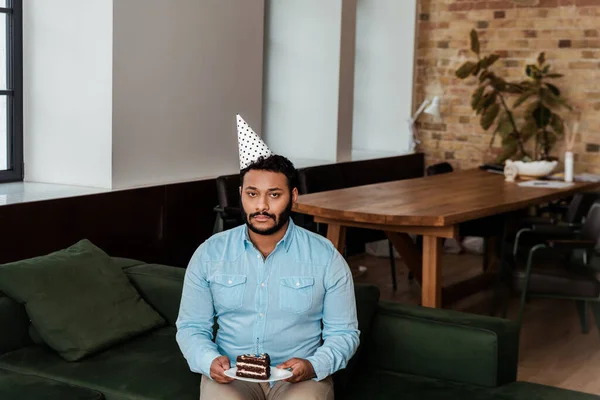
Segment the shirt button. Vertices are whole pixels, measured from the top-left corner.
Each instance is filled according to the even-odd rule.
[[[262,313],[260,313],[259,316],[262,317],[265,315]]]
[[[232,280],[228,280],[228,284],[232,284]]]
[[[260,259],[261,256],[259,255],[257,255],[257,259]]]
[[[264,282],[260,284],[260,286],[265,287],[265,283]]]
[[[296,282],[296,285],[297,287],[301,285],[300,284],[299,282]]]

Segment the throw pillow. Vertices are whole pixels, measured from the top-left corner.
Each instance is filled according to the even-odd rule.
[[[33,326],[43,341],[67,360],[76,361],[137,335],[166,324],[165,320],[149,305],[145,302],[122,270],[114,264],[109,256],[87,240],[82,240],[71,247],[43,256],[0,265],[0,290],[18,302],[24,304]]]

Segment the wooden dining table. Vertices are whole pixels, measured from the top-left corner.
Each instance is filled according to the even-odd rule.
[[[408,267],[421,284],[421,305],[438,308],[442,306],[442,295],[452,297],[460,288],[473,287],[485,281],[491,282],[494,271],[488,271],[467,281],[446,287],[442,286],[442,266],[441,254],[444,238],[457,238],[459,223],[486,217],[521,210],[530,206],[567,197],[577,192],[598,189],[600,182],[576,182],[564,188],[524,187],[519,185],[519,181],[507,182],[503,175],[478,169],[471,169],[444,174],[368,185],[301,195],[294,207],[295,212],[313,216],[315,222],[328,224],[327,237],[341,253],[344,249],[346,228],[353,227],[383,230]],[[422,253],[409,234],[423,235]]]

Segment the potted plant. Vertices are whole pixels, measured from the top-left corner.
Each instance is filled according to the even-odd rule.
[[[563,76],[551,71],[551,66],[546,63],[544,52],[540,53],[535,64],[527,65],[525,71],[527,78],[520,82],[507,82],[490,69],[501,57],[495,53],[485,56],[481,56],[478,33],[473,29],[470,34],[471,50],[476,55],[476,60],[468,60],[456,70],[456,76],[461,79],[477,77],[477,85],[471,97],[471,107],[480,117],[480,125],[486,131],[494,127],[490,148],[498,135],[502,141],[502,153],[497,160],[501,164],[511,157],[526,164],[536,160],[541,165],[557,165],[550,153],[558,138],[564,134],[564,123],[557,110],[561,108],[571,109],[571,107],[561,95],[560,89],[549,81]],[[510,107],[509,102],[512,97],[517,97]],[[532,139],[534,143],[533,150],[528,145]],[[547,168],[541,168],[545,174]],[[515,111],[521,111],[518,115]]]

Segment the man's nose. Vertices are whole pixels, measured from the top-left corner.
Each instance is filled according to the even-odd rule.
[[[259,199],[258,203],[257,201],[257,211],[267,211],[269,208],[268,202],[266,196],[261,196]]]

